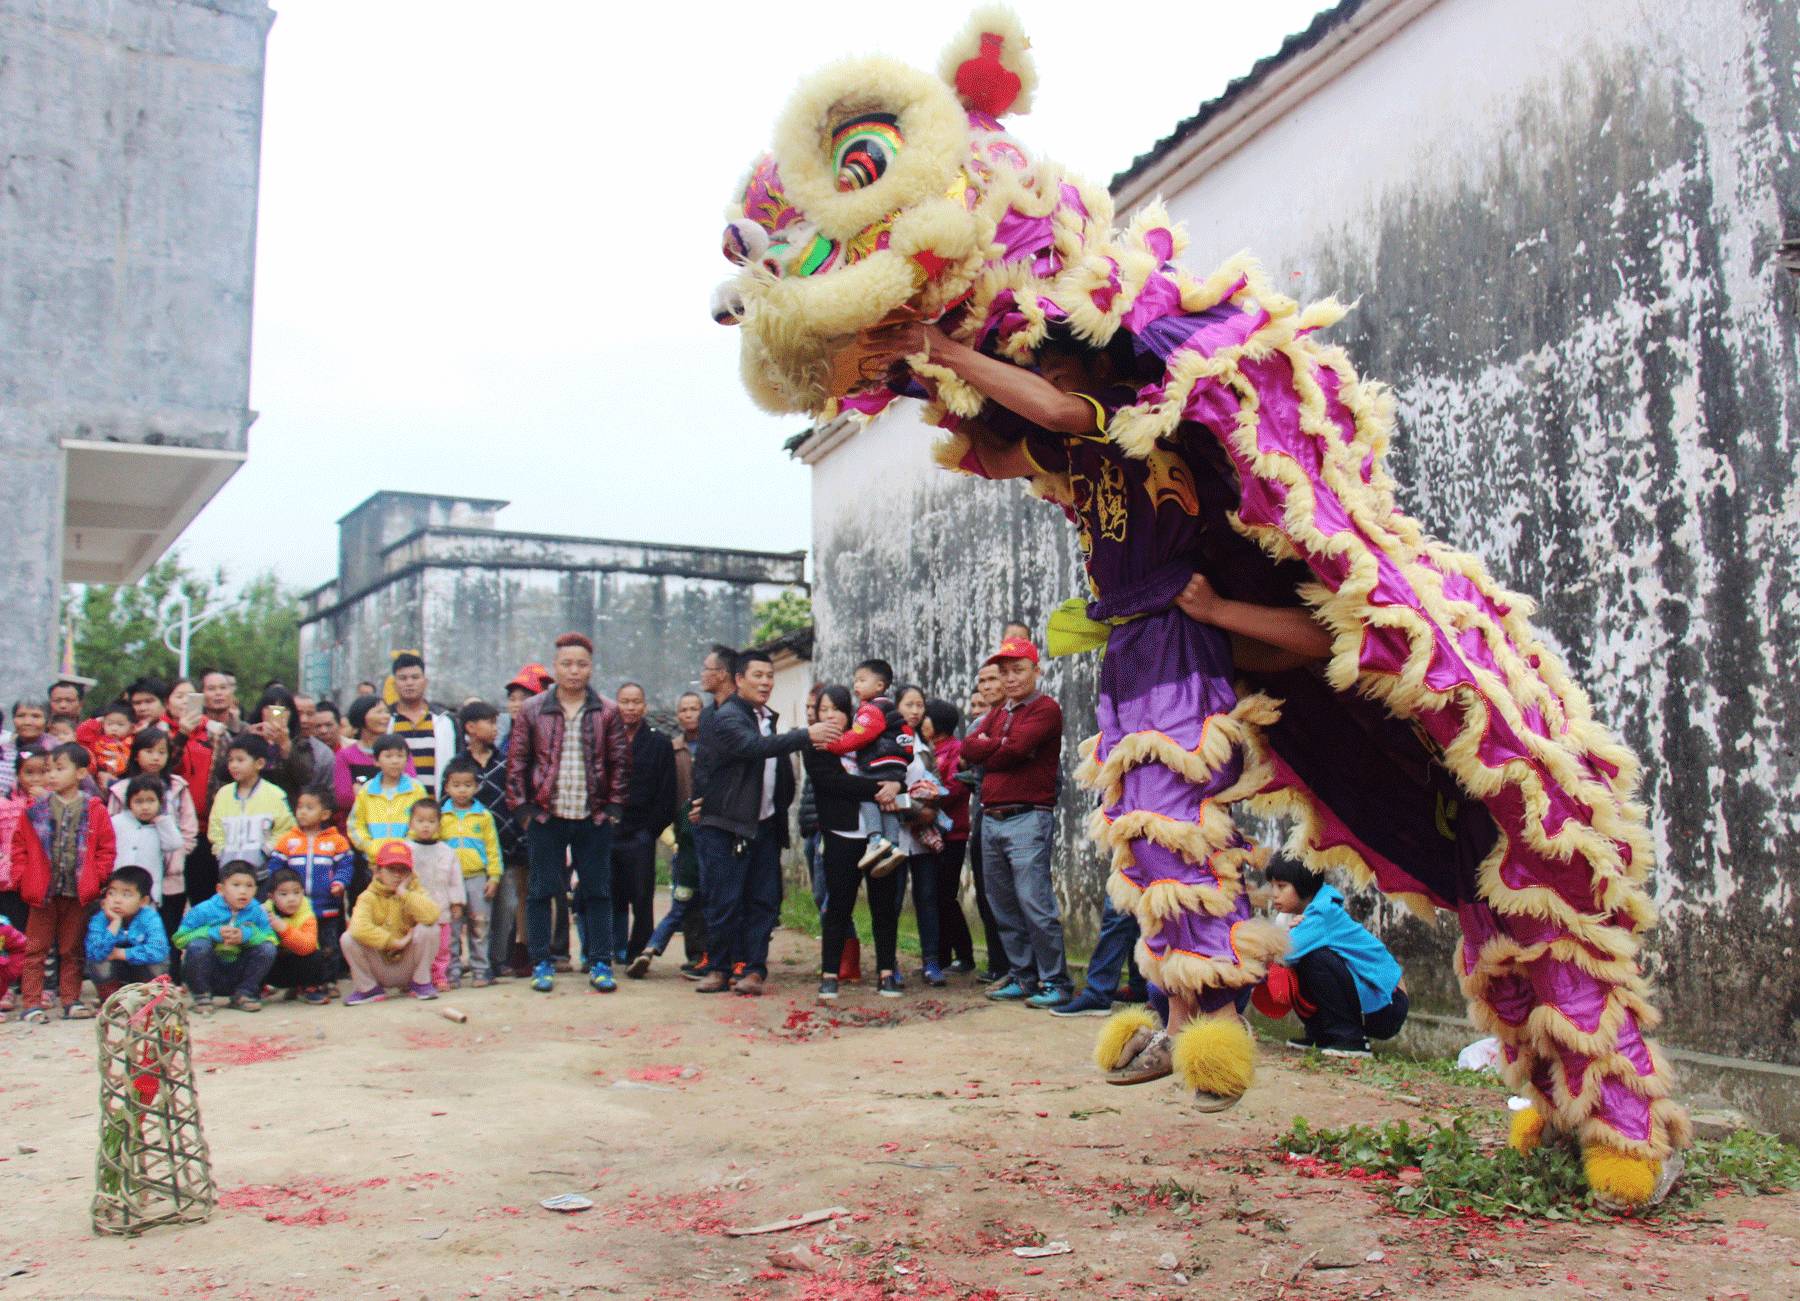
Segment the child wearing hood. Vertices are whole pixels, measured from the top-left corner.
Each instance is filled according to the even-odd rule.
[[[311,1005],[327,1002],[324,986],[326,982],[325,957],[319,945],[319,924],[300,873],[284,866],[272,872],[269,878],[268,913],[278,941],[275,958],[266,979],[269,985],[288,991],[288,998],[298,997]]]

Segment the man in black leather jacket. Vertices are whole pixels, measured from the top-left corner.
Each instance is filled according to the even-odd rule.
[[[733,666],[735,692],[703,715],[693,778],[701,812],[694,832],[700,857],[709,939],[708,966],[697,993],[716,993],[735,987],[740,994],[761,995],[766,980],[769,938],[779,918],[782,893],[780,856],[788,841],[786,812],[795,792],[794,770],[785,757],[809,745],[825,746],[842,734],[838,725],[821,723],[780,733],[775,714],[766,707],[774,682],[773,664],[765,651],[741,652]]]

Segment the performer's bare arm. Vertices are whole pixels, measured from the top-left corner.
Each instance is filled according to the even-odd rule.
[[[895,362],[923,351],[987,397],[1050,433],[1079,434],[1096,432],[1096,410],[1091,402],[1065,392],[1037,373],[1005,361],[989,357],[947,336],[934,325],[896,326],[875,336],[881,342],[891,344]],[[971,440],[988,478],[1032,477],[1041,472],[1019,445],[977,435]]]
[[[1196,573],[1176,600],[1177,607],[1197,621],[1211,624],[1233,634],[1234,658],[1241,667],[1267,670],[1285,668],[1329,657],[1333,638],[1305,608],[1264,606],[1220,597],[1207,579]],[[1240,638],[1249,643],[1261,643],[1262,650],[1247,644],[1242,647],[1249,655],[1239,655]]]

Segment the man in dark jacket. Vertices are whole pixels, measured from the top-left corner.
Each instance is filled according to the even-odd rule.
[[[654,926],[655,865],[657,837],[674,821],[676,798],[675,754],[669,737],[646,722],[647,700],[642,685],[630,681],[618,687],[617,705],[631,751],[631,780],[611,851],[615,957],[631,963],[626,974],[641,979],[650,965],[636,961],[646,948]]]
[[[571,858],[578,881],[577,911],[583,919],[583,959],[596,992],[611,992],[617,987],[612,972],[611,842],[629,790],[630,752],[616,705],[591,689],[592,641],[577,632],[558,637],[553,668],[555,685],[522,705],[509,737],[507,756],[507,797],[516,818],[525,828],[528,858],[527,924],[533,988],[545,993],[553,989],[554,971],[550,958],[552,897],[566,886]]]
[[[742,651],[734,665],[734,693],[703,715],[695,766],[695,788],[701,803],[696,839],[700,854],[709,941],[708,969],[696,992],[717,993],[733,986],[745,995],[761,995],[766,979],[769,938],[779,919],[781,900],[780,854],[788,842],[786,811],[794,796],[793,766],[782,758],[810,745],[826,745],[842,734],[839,725],[822,723],[778,733],[776,715],[766,707],[774,682],[773,664],[765,651]]]

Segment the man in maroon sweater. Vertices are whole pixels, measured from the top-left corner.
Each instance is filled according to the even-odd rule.
[[[982,852],[989,902],[998,924],[1009,968],[986,992],[996,1001],[1022,1001],[1033,1008],[1055,1008],[1071,998],[1059,910],[1051,879],[1055,807],[1059,782],[1063,723],[1060,705],[1038,689],[1039,655],[1029,640],[1009,637],[985,663],[998,665],[1005,699],[1002,708],[991,710],[967,736],[963,748],[964,762],[984,768],[980,794],[983,813]]]

